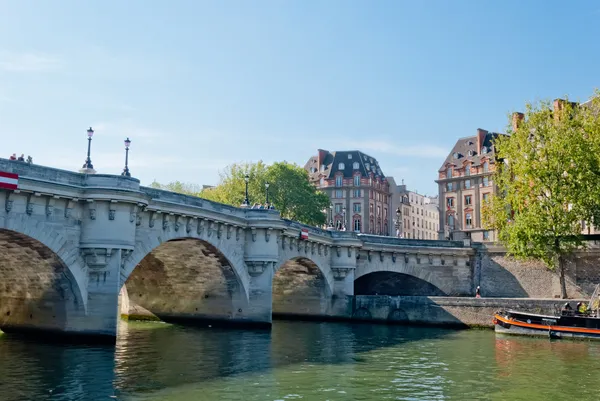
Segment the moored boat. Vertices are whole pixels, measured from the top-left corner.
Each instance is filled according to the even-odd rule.
[[[545,315],[512,310],[501,311],[494,314],[493,321],[496,333],[536,336],[544,336],[552,338],[573,338],[600,339],[600,313],[599,308],[600,284],[596,289],[589,303],[580,310],[573,310],[567,302],[564,309],[558,315]]]

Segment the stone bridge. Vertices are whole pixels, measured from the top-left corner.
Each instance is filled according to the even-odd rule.
[[[198,198],[141,186],[136,178],[112,175],[84,174],[0,159],[0,171],[19,174],[17,190],[0,189],[0,329],[5,330],[48,330],[62,333],[101,336],[114,341],[119,313],[119,293],[162,319],[202,319],[222,322],[269,325],[274,314],[328,317],[352,315],[353,295],[473,295],[475,250],[461,242],[408,240],[323,230],[282,219],[277,211],[236,208]],[[301,239],[302,229],[308,229],[308,239]]]

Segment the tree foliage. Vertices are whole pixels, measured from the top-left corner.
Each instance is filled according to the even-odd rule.
[[[234,164],[227,167],[221,174],[220,182],[216,187],[203,190],[199,196],[207,199],[236,206],[241,205],[245,196],[245,174],[249,175],[249,186],[248,190],[250,203],[266,204],[266,189],[265,184],[269,182],[269,201],[280,213],[282,217],[315,226],[322,225],[326,222],[325,212],[330,202],[326,194],[318,191],[309,182],[307,173],[302,167],[286,162],[278,162],[268,166],[261,162],[257,163]]]
[[[150,185],[150,187],[163,190],[185,194],[187,195],[198,196],[202,190],[201,185],[190,183],[184,183],[179,181],[175,181],[167,184],[161,184],[154,180]]]
[[[561,282],[562,297],[567,297],[564,273],[564,258],[578,248],[586,246],[581,237],[584,221],[600,227],[600,120],[597,112],[600,108],[600,102],[597,96],[587,108],[564,102],[559,110],[554,110],[552,104],[546,101],[527,105],[524,118],[516,130],[508,129],[510,135],[500,137],[494,142],[498,159],[494,180],[499,190],[482,209],[485,227],[497,230],[500,241],[506,246],[508,253],[518,258],[533,258],[544,261],[551,269],[558,269]]]
[[[280,213],[282,217],[311,225],[317,226],[325,224],[326,218],[325,210],[329,207],[330,202],[327,195],[318,191],[309,182],[307,173],[302,167],[286,162],[278,162],[271,165],[267,165],[260,161],[256,163],[250,163],[232,164],[220,173],[220,182],[216,187],[201,189],[196,185],[182,183],[178,181],[164,185],[154,182],[151,187],[202,197],[209,200],[240,207],[245,197],[245,177],[247,173],[249,177],[248,191],[250,204],[266,204],[266,191],[265,184],[269,182],[269,201]]]

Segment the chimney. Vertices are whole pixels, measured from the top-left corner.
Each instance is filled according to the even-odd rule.
[[[523,120],[524,118],[524,114],[519,112],[514,112],[512,115],[512,126],[513,132],[516,132],[520,124]]]
[[[318,149],[318,158],[317,156],[318,167],[317,167],[320,172],[321,167],[324,163],[326,157],[328,153],[328,151],[322,149]]]
[[[488,131],[478,128],[477,131],[477,151],[478,153],[481,152],[486,136],[488,133]]]
[[[556,118],[557,117],[559,113],[564,107],[565,100],[563,99],[558,98],[553,100],[553,109],[555,117]]]

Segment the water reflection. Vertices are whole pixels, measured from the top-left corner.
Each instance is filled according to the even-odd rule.
[[[560,399],[595,400],[600,387],[594,374],[600,366],[600,344],[514,337],[498,337],[491,331],[455,331],[391,326],[276,322],[271,331],[253,331],[189,328],[157,323],[121,324],[117,348],[34,343],[0,334],[0,399],[8,401],[25,400],[245,400],[339,400],[506,400],[527,400]]]

